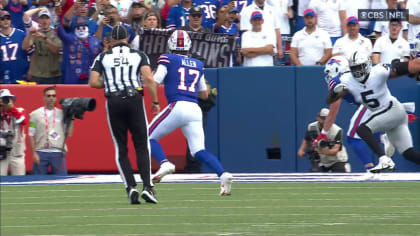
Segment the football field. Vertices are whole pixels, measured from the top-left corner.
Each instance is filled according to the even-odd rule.
[[[123,185],[119,183],[105,184],[0,185],[1,235],[145,235],[296,235],[333,236],[366,235],[374,236],[384,235],[405,236],[420,235],[420,182],[415,181],[399,182],[384,182],[380,181],[366,182],[256,182],[240,181],[234,183],[232,195],[227,197],[218,196],[219,184],[210,182],[184,183],[162,183],[155,186],[159,203],[153,204],[129,205]]]

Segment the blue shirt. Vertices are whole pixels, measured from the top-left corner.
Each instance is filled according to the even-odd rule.
[[[23,31],[25,31],[25,26],[23,22],[23,18],[24,12],[30,9],[31,7],[31,0],[28,0],[28,4],[26,5],[24,5],[20,3],[15,4],[11,1],[13,0],[9,0],[8,3],[7,7],[4,9],[9,12],[11,16],[11,22],[13,26],[14,27]]]
[[[238,32],[238,27],[236,23],[232,23],[230,27],[228,28],[227,28],[224,26],[223,25],[216,30],[215,33],[223,33],[233,35],[238,35],[239,31]]]
[[[220,4],[219,0],[194,0],[194,4],[201,7],[203,10],[203,18],[202,23],[201,25],[206,28],[212,29],[213,25],[216,23],[217,13],[218,9],[220,8]]]
[[[198,103],[198,89],[199,81],[202,77],[203,73],[203,64],[200,60],[181,55],[175,54],[162,54],[158,60],[158,65],[160,64],[166,66],[167,70],[167,74],[163,81],[165,89],[165,94],[169,103],[176,101],[188,101]]]
[[[170,12],[169,10],[166,26],[166,28],[170,29],[179,28],[183,26],[185,26],[189,24],[189,21],[187,16],[189,15],[189,10],[184,8],[181,4],[179,4],[170,8]]]
[[[16,84],[18,80],[25,80],[29,65],[27,51],[22,49],[22,44],[26,34],[24,31],[14,28],[13,27],[10,36],[6,36],[0,33],[0,56],[1,60],[0,65],[0,84]]]

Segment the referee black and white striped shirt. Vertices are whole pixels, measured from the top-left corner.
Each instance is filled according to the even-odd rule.
[[[142,52],[131,48],[125,44],[118,44],[109,50],[98,55],[93,63],[91,69],[100,73],[104,83],[105,89],[105,93],[111,93],[126,90],[127,86],[136,89],[143,87],[140,79],[140,68],[143,66],[149,66],[150,62],[148,56]]]

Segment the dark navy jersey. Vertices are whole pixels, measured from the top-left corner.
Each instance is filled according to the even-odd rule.
[[[198,99],[199,82],[202,78],[203,72],[203,64],[200,60],[181,55],[175,54],[162,54],[158,60],[158,65],[162,65],[166,67],[167,71],[166,77],[164,79],[163,83],[165,86],[165,94],[169,103],[176,101],[189,101],[197,103]]]
[[[14,28],[13,27],[11,35],[6,36],[0,33],[0,59],[1,57],[0,66],[0,84],[15,84],[17,80],[25,80],[29,65],[27,51],[22,49],[22,44],[26,34],[21,30]]]

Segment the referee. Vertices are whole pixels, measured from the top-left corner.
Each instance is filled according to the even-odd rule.
[[[151,181],[151,171],[149,142],[147,124],[147,120],[144,108],[143,97],[142,80],[147,86],[148,90],[152,97],[153,101],[152,110],[160,111],[156,90],[157,88],[153,78],[148,57],[145,53],[132,49],[128,46],[129,32],[125,27],[120,25],[113,28],[111,35],[111,42],[112,48],[104,52],[97,56],[91,68],[89,85],[93,88],[101,89],[105,87],[105,95],[107,99],[106,108],[109,127],[116,151],[116,163],[122,179],[126,187],[130,204],[140,204],[139,197],[139,193],[136,188],[136,183],[131,165],[128,158],[127,137],[127,131],[130,131],[136,152],[137,164],[143,184],[143,190],[140,196],[147,202],[154,203],[158,203],[153,190],[153,185]]]

